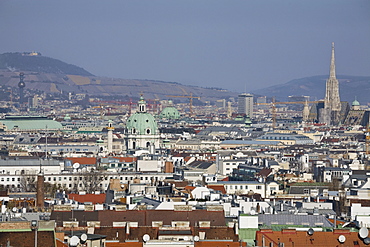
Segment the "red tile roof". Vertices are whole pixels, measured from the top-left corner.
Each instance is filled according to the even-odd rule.
[[[82,165],[95,165],[96,163],[96,158],[94,157],[68,157],[64,159],[69,160],[74,164],[74,163],[78,163]]]
[[[227,193],[224,186],[222,185],[208,185],[207,187],[216,191],[220,191],[222,194],[226,194]]]
[[[94,204],[101,204],[105,203],[106,195],[107,194],[87,194],[83,195],[77,194],[68,194],[68,198],[71,199],[72,199],[81,203],[90,202]]]
[[[143,242],[117,242],[119,243],[106,242],[105,246],[108,247],[141,247],[143,246]]]
[[[273,246],[278,246],[279,243],[284,243],[284,246],[305,247],[311,246],[314,247],[326,246],[324,247],[356,246],[360,247],[363,246],[367,246],[363,242],[359,237],[357,232],[350,232],[349,230],[341,229],[334,230],[333,232],[314,232],[311,236],[305,231],[297,231],[293,229],[285,229],[281,231],[273,231],[268,229],[256,231],[256,240],[258,246],[262,246],[264,241],[264,246],[270,246],[270,243],[273,243]],[[342,244],[337,240],[341,234],[346,238],[344,244]]]
[[[188,185],[187,186],[186,185],[184,189],[187,191],[190,192],[196,188],[196,187]]]
[[[56,240],[56,247],[68,247],[68,244],[63,243],[61,240],[57,239]]]
[[[207,240],[208,241],[203,241],[195,242],[194,246],[197,247],[237,247],[246,246],[246,244],[244,243],[234,242],[216,241],[217,240],[213,241]]]

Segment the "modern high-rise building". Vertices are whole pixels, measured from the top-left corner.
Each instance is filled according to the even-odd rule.
[[[240,94],[238,97],[238,114],[244,114],[250,117],[251,119],[253,116],[253,95],[249,94]]]
[[[341,115],[341,103],[339,93],[339,83],[336,77],[335,65],[334,48],[334,41],[332,44],[332,49],[330,69],[330,74],[328,79],[326,82],[326,92],[324,102],[324,108],[321,115],[321,120],[329,125],[337,125],[340,123]]]

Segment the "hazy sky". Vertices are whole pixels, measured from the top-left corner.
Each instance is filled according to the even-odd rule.
[[[329,73],[331,42],[335,41],[337,74],[370,76],[370,0],[344,0],[270,0],[114,0],[0,0],[0,52],[38,51],[47,56],[82,67],[95,75],[129,79],[149,79],[178,82],[182,84],[224,88],[239,92],[246,91],[283,83],[293,79],[316,75],[325,75]]]

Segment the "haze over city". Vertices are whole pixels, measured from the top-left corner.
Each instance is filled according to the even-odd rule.
[[[129,79],[148,79],[178,82],[182,84],[224,88],[239,92],[252,90],[283,83],[293,79],[316,75],[328,75],[331,49],[331,42],[335,42],[336,54],[336,69],[338,75],[369,75],[370,61],[370,1],[221,1],[217,0],[207,1],[72,1],[13,1],[3,0],[0,4],[0,30],[2,38],[0,53],[10,52],[37,51],[46,56],[58,59],[84,68],[95,75]]]

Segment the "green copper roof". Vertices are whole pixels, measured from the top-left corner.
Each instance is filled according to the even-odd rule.
[[[138,112],[129,117],[127,121],[126,126],[127,129],[130,134],[145,135],[153,135],[158,134],[158,127],[156,122],[154,118],[151,114],[144,112]]]
[[[63,126],[58,122],[51,119],[49,119],[45,117],[37,117],[19,116],[16,116],[12,117],[8,117],[4,119],[0,119],[0,122],[6,126],[8,130],[14,129],[25,130],[40,130],[51,129],[49,130],[63,129]]]
[[[359,101],[355,100],[352,102],[352,106],[360,106],[360,105]]]
[[[141,96],[139,101],[138,104],[138,112],[137,112],[131,116],[129,118],[126,123],[126,127],[129,134],[138,135],[157,135],[158,133],[158,127],[156,122],[153,116],[150,114],[146,112],[146,103],[143,97]]]
[[[174,119],[178,119],[180,118],[180,114],[176,108],[172,106],[170,106],[163,109],[164,110],[160,113],[159,117],[161,118],[170,119],[168,120]]]

